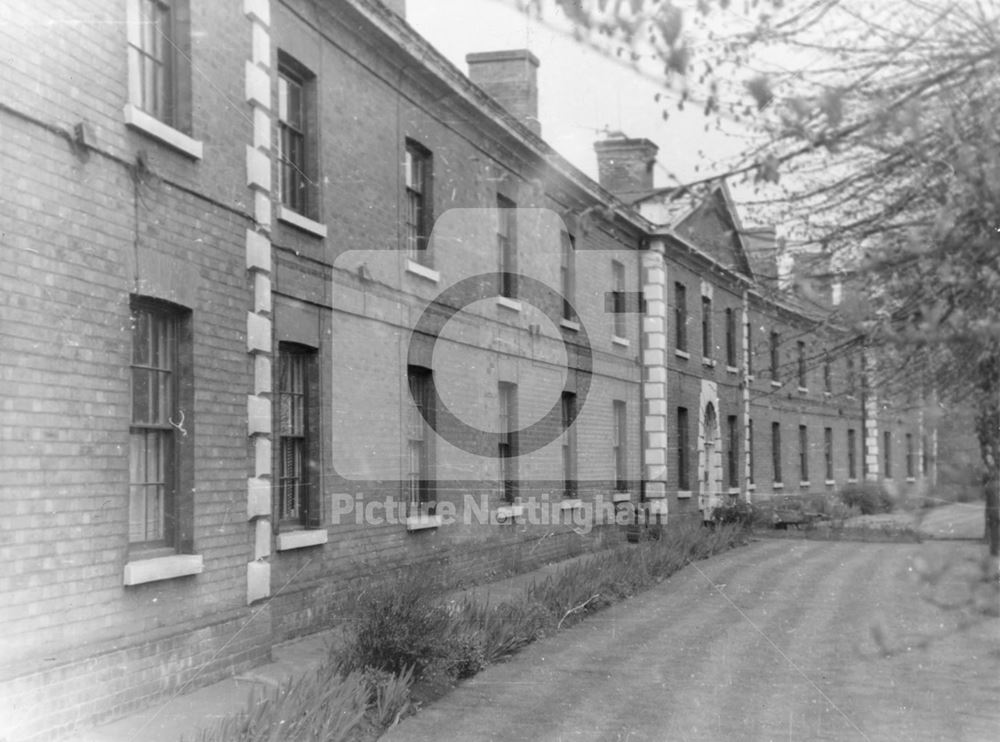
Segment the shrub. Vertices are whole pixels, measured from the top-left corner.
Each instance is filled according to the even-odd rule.
[[[835,524],[843,525],[843,522],[848,519],[863,514],[857,506],[849,505],[842,501],[838,500],[832,500],[828,506],[824,514],[828,516]]]
[[[715,508],[711,514],[711,520],[717,524],[729,524],[738,525],[746,528],[750,527],[751,517],[751,506],[743,500],[737,500]]]
[[[740,500],[736,500],[725,505],[715,508],[712,513],[712,521],[718,525],[734,525],[746,530],[771,525],[771,510]]]
[[[985,499],[985,493],[982,487],[964,487],[960,489],[955,497],[955,501],[959,503],[970,503],[979,501]]]
[[[475,624],[459,619],[456,623],[451,636],[442,645],[442,652],[436,664],[438,668],[448,677],[460,680],[474,676],[487,665],[485,640],[481,632]]]
[[[817,493],[805,496],[802,500],[803,509],[807,512],[818,514],[835,523],[841,524],[845,519],[863,514],[858,507],[846,504],[840,495]]]
[[[340,668],[342,673],[369,668],[400,674],[411,668],[415,678],[420,678],[429,666],[446,655],[445,643],[452,620],[447,608],[437,600],[440,585],[424,573],[415,572],[377,586],[359,596],[357,613],[349,631],[348,649],[341,659]]]
[[[840,491],[840,498],[845,505],[858,508],[863,515],[891,512],[893,504],[892,500],[881,484],[873,482],[866,482],[861,484],[849,485]]]

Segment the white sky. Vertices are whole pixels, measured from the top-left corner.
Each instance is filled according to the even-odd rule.
[[[674,185],[668,170],[683,179],[699,178],[719,171],[716,160],[734,157],[744,145],[740,138],[704,130],[709,121],[696,106],[688,106],[683,114],[677,110],[676,97],[654,98],[665,87],[624,65],[586,47],[567,36],[533,22],[501,0],[408,0],[407,20],[457,67],[467,73],[466,53],[526,47],[539,58],[539,115],[545,140],[577,167],[596,179],[596,158],[592,146],[605,129],[623,131],[629,137],[645,137],[659,145],[659,164],[654,177],[656,186]],[[670,112],[668,121],[661,117],[665,107]]]

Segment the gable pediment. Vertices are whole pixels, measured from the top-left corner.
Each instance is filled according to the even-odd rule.
[[[729,269],[752,277],[752,272],[738,225],[738,220],[733,213],[726,197],[720,189],[714,192],[679,222],[674,229],[677,234],[707,254],[721,265]]]

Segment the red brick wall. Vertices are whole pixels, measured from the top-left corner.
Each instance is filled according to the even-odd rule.
[[[335,43],[326,45],[300,16],[275,7],[273,48],[291,54],[316,74],[320,136],[320,216],[330,229],[325,242],[278,223],[273,235],[279,258],[275,290],[278,295],[309,300],[330,322],[322,358],[329,360],[329,409],[322,435],[333,442],[322,468],[329,543],[320,547],[275,553],[272,558],[273,613],[277,638],[305,632],[335,618],[345,591],[360,579],[416,563],[446,564],[455,577],[480,577],[503,570],[527,554],[544,561],[605,542],[600,528],[581,537],[570,524],[485,526],[463,524],[463,497],[484,495],[495,509],[497,484],[483,468],[467,473],[468,457],[438,441],[435,464],[444,482],[435,495],[439,503],[454,503],[458,522],[434,531],[408,533],[402,524],[358,525],[352,512],[342,523],[329,523],[332,495],[359,495],[361,503],[402,499],[397,479],[405,474],[406,359],[411,330],[424,306],[439,292],[465,276],[495,271],[495,227],[481,222],[474,232],[478,241],[461,249],[434,246],[434,267],[442,275],[438,285],[404,271],[399,253],[405,193],[401,175],[406,139],[417,140],[433,157],[433,215],[447,222],[462,208],[493,209],[500,191],[524,208],[582,209],[568,184],[550,181],[564,192],[555,199],[537,191],[538,170],[527,164],[524,148],[489,127],[477,126],[466,107],[399,68],[398,52],[379,46],[375,33],[359,34],[349,18],[319,17],[324,33]],[[611,290],[611,258],[625,263],[629,291],[638,291],[637,236],[622,235],[596,220],[592,229],[578,232],[577,300],[593,350],[594,377],[577,426],[579,477],[591,483],[581,486],[581,499],[607,498],[612,488],[611,413],[614,398],[627,401],[629,476],[639,478],[640,435],[638,316],[628,318],[629,348],[611,343],[612,317],[604,312],[604,293]],[[500,364],[516,368],[520,414],[548,409],[557,399],[565,362],[557,328],[546,328],[545,356],[556,359],[550,364],[530,355],[529,324],[548,321],[527,304],[517,313],[491,305],[460,316],[452,323],[473,339],[469,347],[442,339],[437,350],[451,361],[434,369],[448,400],[486,430],[494,422]],[[523,462],[521,475],[541,482],[525,484],[521,494],[561,496],[561,454],[558,441],[539,452],[531,472]],[[518,270],[558,288],[558,244],[532,245],[528,235],[521,235]],[[385,457],[350,459],[353,439],[370,440]],[[500,357],[492,343],[493,332],[521,349]],[[365,465],[380,465],[383,475],[359,476]],[[532,383],[547,373],[557,386]],[[358,276],[362,262],[370,278]],[[370,250],[386,251],[366,258]]]
[[[0,580],[0,707],[6,709],[0,735],[12,740],[134,706],[196,676],[199,683],[267,656],[269,627],[266,614],[226,647],[250,615],[245,605],[245,567],[250,549],[245,521],[247,454],[245,397],[251,383],[244,338],[250,295],[245,277],[244,234],[248,225],[243,151],[250,129],[242,99],[242,61],[249,57],[249,33],[239,33],[246,22],[236,5],[192,2],[194,29],[232,28],[234,32],[194,34],[193,62],[194,136],[204,143],[204,158],[197,162],[124,125],[121,112],[127,98],[124,3],[105,2],[82,13],[77,3],[51,3],[20,8],[0,28],[7,59],[0,72],[6,91],[0,164],[5,190],[0,325],[3,335],[0,446],[0,557],[7,566]],[[129,417],[130,297],[140,292],[172,300],[191,309],[194,404],[185,425],[197,439],[194,456],[194,550],[204,557],[203,574],[126,588]],[[67,132],[78,121],[88,122],[93,150],[78,156],[52,126]],[[142,152],[145,168],[131,167]]]

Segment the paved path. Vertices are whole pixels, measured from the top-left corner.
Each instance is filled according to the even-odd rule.
[[[996,622],[964,632],[953,631],[955,617],[922,601],[912,568],[921,562],[982,553],[982,547],[970,543],[890,544],[766,540],[689,567],[653,589],[529,647],[508,662],[490,668],[382,737],[387,742],[430,740],[537,740],[541,741],[582,740],[986,740],[1000,739],[1000,639]],[[881,657],[871,628],[881,625],[894,656]],[[922,650],[914,647],[927,632],[942,632],[945,638]],[[942,588],[961,594],[962,581],[953,575]]]
[[[973,503],[957,503],[932,509],[926,512],[920,522],[920,531],[929,535],[938,538],[963,538],[978,539],[983,538],[985,530],[985,505],[982,501]]]
[[[908,511],[902,510],[893,513],[859,516],[848,520],[845,525],[855,527],[905,526],[914,528],[924,535],[932,538],[949,539],[982,539],[984,535],[984,502],[971,503],[954,503],[927,510]]]

